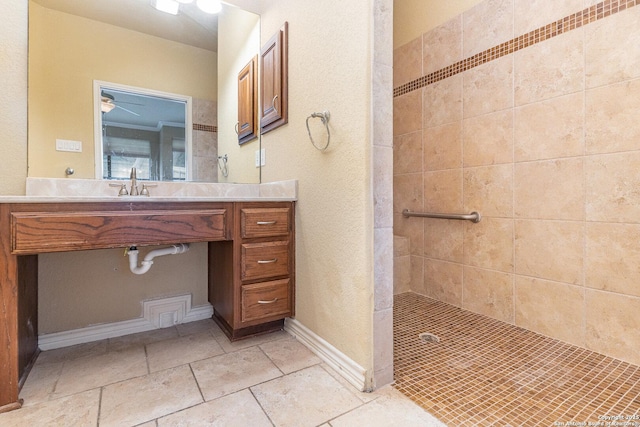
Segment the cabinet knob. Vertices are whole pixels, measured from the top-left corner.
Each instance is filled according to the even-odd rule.
[[[260,304],[270,304],[274,303],[278,301],[278,298],[274,298],[273,300],[258,300],[257,303]]]
[[[275,221],[257,221],[256,224],[259,225],[272,225],[276,224],[277,221],[273,220]]]
[[[260,264],[268,264],[277,262],[277,258],[273,258],[275,259],[265,260],[257,260],[257,263]]]

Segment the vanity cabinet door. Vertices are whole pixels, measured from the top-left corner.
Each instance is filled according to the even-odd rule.
[[[240,145],[257,137],[257,95],[256,91],[257,81],[257,55],[238,73],[238,141]]]
[[[286,21],[284,25],[276,34],[273,35],[261,50],[260,59],[260,85],[261,97],[260,119],[261,133],[265,133],[287,123],[288,119],[288,25]]]
[[[209,271],[210,301],[214,308],[214,319],[232,341],[260,333],[281,329],[284,323],[284,318],[293,316],[295,305],[295,239],[294,202],[236,202],[234,206],[234,223],[233,242],[211,242],[209,248]]]

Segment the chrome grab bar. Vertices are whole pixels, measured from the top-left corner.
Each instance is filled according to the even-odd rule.
[[[415,217],[436,218],[443,219],[464,220],[468,220],[476,223],[480,222],[481,218],[480,213],[474,211],[469,214],[462,214],[440,213],[432,213],[414,212],[407,209],[404,209],[402,213],[404,217]]]

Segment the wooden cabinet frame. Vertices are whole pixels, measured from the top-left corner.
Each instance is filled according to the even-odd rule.
[[[249,62],[238,74],[238,143],[243,144],[257,137],[258,128],[257,111],[258,104],[257,100],[258,96],[257,91],[257,80],[258,70],[257,63],[258,59],[256,54]]]
[[[288,123],[288,22],[285,22],[282,28],[270,38],[261,50],[260,57],[260,117],[261,135]]]

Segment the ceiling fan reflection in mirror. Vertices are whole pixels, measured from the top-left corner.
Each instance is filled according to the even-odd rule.
[[[116,103],[114,96],[102,90],[101,95],[101,110],[103,113],[107,113],[111,112],[114,108],[118,108],[129,113],[139,117],[140,114],[128,109],[121,106]]]

